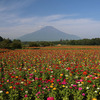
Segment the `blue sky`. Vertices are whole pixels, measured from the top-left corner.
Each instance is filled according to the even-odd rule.
[[[33,32],[38,30],[46,26],[52,26],[64,32],[71,34],[77,35],[81,37],[82,38],[94,38],[99,37],[100,39],[100,0],[0,0],[0,36],[4,37],[5,38],[9,38],[14,39],[12,38],[17,38],[25,34]]]

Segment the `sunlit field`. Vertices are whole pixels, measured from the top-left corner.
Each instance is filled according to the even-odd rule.
[[[28,48],[16,50],[7,50],[0,49],[0,100],[100,100],[100,46],[61,46],[57,47],[48,47],[32,48]]]

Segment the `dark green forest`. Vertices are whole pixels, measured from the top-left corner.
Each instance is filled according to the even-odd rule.
[[[40,47],[51,46],[55,46],[59,44],[64,45],[100,45],[100,38],[85,39],[75,40],[62,40],[62,39],[58,41],[41,41],[29,42],[25,41],[27,42],[23,42],[21,41],[16,39],[12,40],[8,38],[9,39],[6,39],[0,36],[0,48],[11,49],[20,49],[26,47]]]

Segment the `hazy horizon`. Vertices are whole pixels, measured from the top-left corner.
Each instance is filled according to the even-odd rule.
[[[81,0],[83,1],[77,0],[8,0],[0,0],[0,36],[5,37],[3,38],[8,38],[12,39],[17,38],[23,35],[34,32],[46,26],[52,26],[66,33],[76,35],[82,38],[100,38],[100,12],[99,14],[100,5],[99,7],[100,1],[98,0]]]

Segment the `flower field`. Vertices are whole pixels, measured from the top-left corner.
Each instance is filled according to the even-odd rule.
[[[100,100],[100,47],[98,46],[82,46],[84,47],[76,46],[66,46],[62,47],[46,47],[38,49],[28,49],[16,50],[12,50],[8,52],[1,52],[0,55],[0,100]]]

